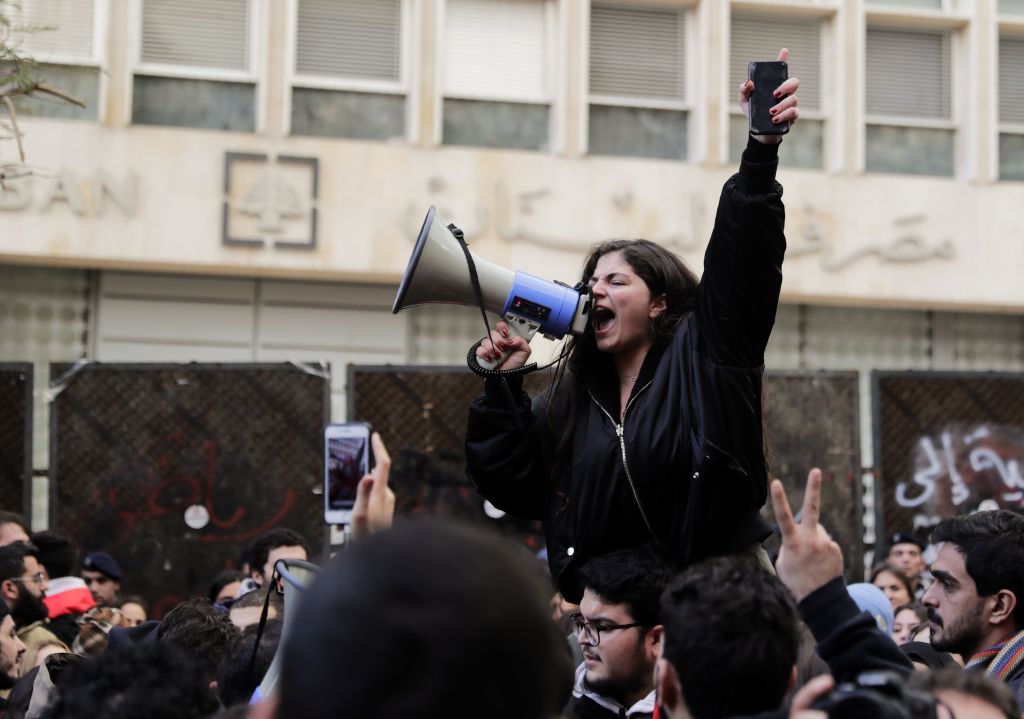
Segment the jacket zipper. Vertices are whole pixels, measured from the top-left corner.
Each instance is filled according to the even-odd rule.
[[[620,447],[623,465],[627,480],[644,523],[653,539],[657,542],[657,537],[649,521],[640,499],[628,465],[624,434],[624,422],[630,407],[633,403],[653,382],[649,381],[630,398],[623,413],[623,420],[617,423],[610,414],[588,389],[588,393],[593,401],[609,419],[614,426]]]

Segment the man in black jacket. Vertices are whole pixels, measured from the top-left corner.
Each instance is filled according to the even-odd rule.
[[[870,615],[860,612],[846,591],[842,576],[843,564],[841,550],[819,524],[821,472],[813,469],[808,480],[801,522],[795,522],[779,480],[772,482],[771,495],[783,542],[776,566],[777,579],[749,556],[715,558],[687,570],[670,585],[663,596],[662,617],[665,629],[656,673],[663,718],[676,719],[749,715],[780,716],[780,703],[795,681],[798,613],[816,638],[819,655],[827,662],[835,682],[853,681],[863,671],[886,670],[909,675],[913,668],[889,637],[881,633]],[[829,692],[833,682],[824,677],[808,685],[815,696]]]

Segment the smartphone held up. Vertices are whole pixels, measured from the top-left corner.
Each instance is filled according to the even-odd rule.
[[[359,481],[372,469],[371,427],[368,423],[355,422],[329,425],[324,429],[324,512],[325,524],[350,524]]]
[[[789,121],[774,123],[770,109],[789,95],[774,97],[774,91],[788,79],[788,65],[785,60],[750,62],[748,66],[748,77],[755,85],[749,99],[749,133],[756,135],[782,135],[789,132],[790,126]]]

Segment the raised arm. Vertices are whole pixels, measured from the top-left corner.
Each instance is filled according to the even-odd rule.
[[[847,592],[842,575],[843,559],[841,550],[819,524],[821,484],[821,471],[814,468],[809,474],[800,521],[795,520],[781,483],[775,479],[771,485],[771,500],[782,538],[782,546],[775,566],[779,577],[797,599],[800,614],[816,639],[819,656],[826,661],[834,678],[839,682],[850,681],[863,671],[892,671],[909,674],[913,667],[889,636],[881,632],[871,615],[860,611]]]
[[[705,256],[705,266],[698,294],[697,315],[701,351],[716,362],[732,366],[749,367],[760,366],[775,317],[782,280],[781,267],[786,245],[784,233],[785,213],[781,198],[783,189],[775,180],[781,136],[751,135],[741,161],[740,170],[726,182],[721,194],[713,231]],[[790,78],[774,91],[780,102],[772,108],[773,122],[795,122],[799,114],[796,94],[799,84],[798,78]],[[739,87],[740,105],[747,114],[753,83],[749,80]],[[788,51],[784,48],[779,54],[780,61],[788,58]]]

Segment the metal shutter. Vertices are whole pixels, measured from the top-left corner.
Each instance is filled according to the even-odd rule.
[[[390,81],[400,81],[401,25],[401,9],[399,0],[299,0],[298,9],[296,69],[299,74]]]
[[[786,47],[790,50],[789,69],[790,75],[800,78],[799,100],[802,108],[813,111],[821,109],[821,20],[811,18],[804,19],[771,17],[759,14],[733,13],[731,21],[730,56],[730,99],[737,94],[737,88],[748,78],[748,63],[752,61],[776,60],[780,48]]]
[[[682,11],[674,9],[625,7],[595,3],[591,10],[590,41],[590,92],[595,95],[640,97],[676,100],[685,100],[685,17]]]
[[[999,84],[999,121],[1007,123],[1024,124],[1024,38],[1016,38],[1002,37],[999,42],[999,66],[998,70]]]
[[[24,51],[35,59],[44,62],[54,57],[92,61],[94,56],[94,4],[92,0],[21,0],[21,23],[41,29],[37,32],[29,32],[24,35]]]
[[[142,0],[141,58],[142,62],[234,70],[249,70],[249,44],[250,2],[245,0]]]
[[[451,97],[490,98],[532,102],[547,102],[549,98],[545,69],[548,59],[544,0],[447,0],[444,72],[444,95]]]
[[[926,31],[868,28],[866,39],[866,108],[869,115],[947,119],[951,117],[950,35],[948,31]]]

